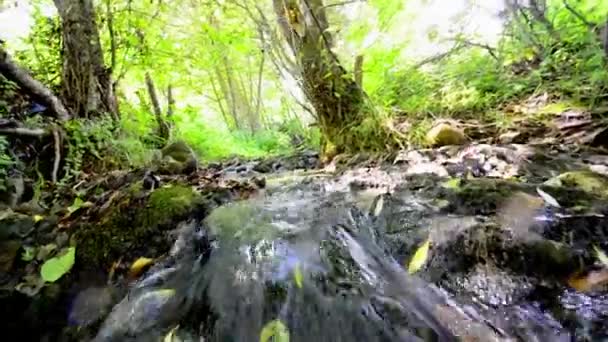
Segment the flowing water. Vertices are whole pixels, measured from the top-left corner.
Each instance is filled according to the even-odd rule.
[[[418,196],[410,191],[375,189],[356,190],[319,177],[309,177],[304,180],[290,179],[287,184],[269,182],[270,188],[256,198],[225,205],[216,209],[202,222],[187,222],[180,226],[180,234],[169,256],[150,270],[113,309],[98,331],[95,341],[258,341],[266,324],[279,320],[286,328],[291,341],[571,341],[576,328],[568,327],[531,300],[515,301],[527,280],[525,276],[518,278],[507,271],[497,270],[484,277],[471,276],[481,272],[456,273],[443,282],[408,273],[406,259],[426,235],[431,235],[438,251],[455,239],[455,232],[464,231],[480,223],[480,217],[440,217],[443,229],[437,229],[436,200]],[[483,292],[492,298],[490,306],[460,290],[458,286],[477,293]],[[573,293],[569,298],[575,310],[585,309],[581,302],[590,300]],[[443,257],[459,262],[462,252],[452,254],[446,247]],[[486,270],[492,265],[476,265],[470,269]],[[605,309],[588,320],[605,317]]]

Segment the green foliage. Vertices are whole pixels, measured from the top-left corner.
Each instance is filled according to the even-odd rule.
[[[50,259],[46,260],[42,266],[40,272],[41,278],[46,282],[55,282],[71,269],[75,261],[75,257],[76,247],[70,247],[65,250],[59,255]]]
[[[496,45],[491,56],[484,47],[466,46],[435,62],[419,66],[414,63],[396,58],[395,50],[401,51],[405,47],[375,48],[366,53],[366,63],[365,86],[376,103],[388,108],[397,108],[416,121],[438,116],[449,116],[462,119],[473,118],[491,121],[497,120],[496,109],[504,104],[520,100],[536,92],[545,92],[572,99],[585,105],[597,105],[608,100],[608,70],[606,62],[608,58],[601,49],[597,35],[563,6],[561,1],[549,1],[547,15],[555,33],[547,29],[544,24],[533,22],[529,26],[517,15],[507,26],[507,31]],[[592,1],[581,1],[571,6],[591,23],[605,24],[608,15],[608,4],[600,5]],[[473,37],[456,37],[461,40],[476,41]],[[413,129],[421,124],[416,122]]]
[[[20,64],[25,65],[35,78],[52,88],[57,88],[61,81],[61,61],[60,57],[61,45],[61,24],[58,17],[49,17],[43,14],[41,6],[33,6],[33,12],[32,16],[33,22],[31,33],[25,39],[26,49],[15,52],[15,58]]]
[[[15,163],[13,159],[8,152],[8,142],[4,136],[0,136],[0,191],[7,191],[7,185],[8,171],[11,166]]]

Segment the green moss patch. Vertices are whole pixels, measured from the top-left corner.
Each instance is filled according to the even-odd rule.
[[[134,254],[154,255],[164,252],[170,248],[169,243],[159,231],[174,229],[176,224],[201,207],[204,203],[204,198],[190,186],[174,184],[146,193],[137,185],[131,186],[112,206],[101,218],[92,218],[90,222],[83,223],[77,228],[76,237],[79,248],[77,252],[77,260],[85,266],[98,267],[106,267],[119,258]]]

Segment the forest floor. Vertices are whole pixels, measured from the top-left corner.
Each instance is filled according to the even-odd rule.
[[[149,175],[144,170],[116,171],[105,174],[88,174],[70,186],[71,192],[55,194],[53,211],[25,205],[0,212],[0,304],[15,309],[2,313],[6,334],[41,340],[79,340],[88,333],[77,327],[97,327],[108,311],[149,268],[170,258],[181,229],[186,222],[203,220],[213,209],[230,202],[268,196],[283,186],[319,184],[325,191],[355,194],[357,204],[365,211],[383,194],[423,194],[425,210],[409,209],[408,215],[420,215],[416,228],[426,224],[425,230],[406,234],[400,230],[387,233],[386,238],[395,258],[402,261],[411,259],[425,236],[432,236],[430,216],[473,217],[476,224],[496,221],[511,226],[511,235],[490,231],[494,242],[485,246],[487,255],[482,258],[461,239],[434,241],[436,249],[444,258],[431,258],[420,277],[462,294],[467,283],[474,287],[467,295],[493,305],[514,303],[518,297],[541,301],[548,298],[528,297],[541,285],[568,291],[587,293],[608,284],[608,271],[597,263],[594,246],[607,250],[608,216],[608,132],[601,111],[590,111],[537,97],[515,108],[506,128],[471,121],[459,123],[470,140],[467,144],[405,150],[387,153],[339,155],[328,165],[320,165],[318,153],[306,151],[291,156],[249,161],[236,159],[204,165],[197,172],[187,175]],[[541,236],[543,241],[560,242],[559,247],[513,243],[512,234]],[[531,222],[539,210],[547,215],[550,229],[534,230]],[[605,306],[601,292],[572,299],[579,302],[596,301]],[[88,294],[87,305],[79,304],[80,295],[90,289],[111,288],[110,292]],[[595,325],[605,319],[605,311],[591,309],[590,320]],[[464,251],[472,251],[466,262],[457,258]],[[457,264],[445,262],[451,256],[463,262]],[[564,238],[572,233],[571,227],[579,227],[567,243]],[[569,321],[564,318],[559,323],[565,328]],[[493,269],[488,276],[489,258]],[[562,313],[568,311],[560,301]],[[94,296],[99,302],[89,303]]]

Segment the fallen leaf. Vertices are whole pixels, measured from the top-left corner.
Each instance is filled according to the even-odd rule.
[[[416,272],[423,267],[427,259],[430,246],[430,238],[428,238],[416,251],[413,256],[409,264],[408,271],[411,275]]]
[[[595,246],[593,247],[596,253],[596,255],[599,261],[606,267],[608,267],[608,257],[599,247]]]
[[[461,179],[459,178],[452,178],[442,183],[441,184],[442,187],[448,189],[459,189],[461,185]]]
[[[131,277],[139,277],[143,272],[146,267],[150,265],[154,262],[154,259],[144,257],[140,257],[134,262],[132,264],[130,268],[129,273]]]
[[[33,260],[35,258],[36,252],[35,254],[36,250],[35,247],[27,246],[23,246],[24,251],[22,253],[21,259],[24,261],[28,262]]]
[[[604,269],[597,271],[593,271],[583,275],[577,274],[571,277],[567,281],[568,285],[576,290],[580,292],[588,292],[596,289],[599,287],[608,283],[608,269]]]
[[[77,197],[74,201],[72,205],[67,208],[67,209],[70,214],[81,208],[84,202],[81,198]]]
[[[289,342],[289,332],[287,328],[281,321],[277,319],[270,322],[265,325],[262,330],[260,336],[260,342]]]
[[[297,287],[301,289],[303,285],[303,277],[299,264],[296,264],[296,265],[294,269],[294,280],[296,284]]]
[[[60,278],[71,269],[74,264],[75,258],[75,247],[66,248],[62,254],[48,260],[41,266],[40,274],[43,280],[47,282],[54,282]]]
[[[550,205],[558,208],[561,207],[555,198],[550,195],[539,188],[536,188],[536,190],[539,195],[544,201]]]

